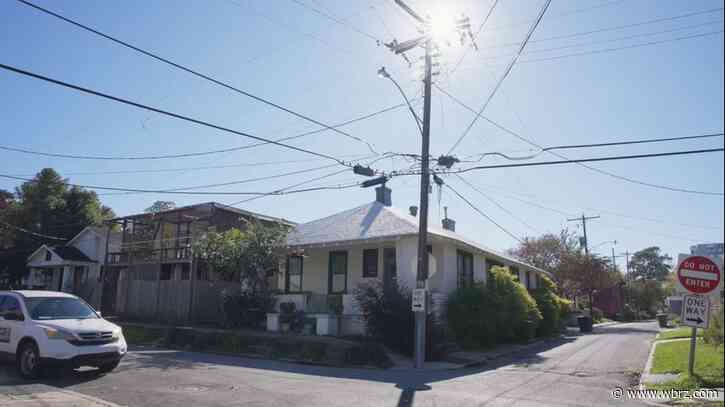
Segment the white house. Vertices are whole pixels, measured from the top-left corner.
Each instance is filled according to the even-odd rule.
[[[108,229],[103,227],[90,226],[85,228],[66,244],[53,246],[43,245],[29,256],[27,262],[29,272],[22,280],[22,286],[26,289],[38,289],[68,292],[79,296],[99,310],[102,294],[101,272],[104,264]],[[111,232],[109,246],[115,247],[118,243],[119,232]]]
[[[376,279],[388,284],[394,279],[407,288],[414,288],[416,280],[418,217],[391,206],[390,188],[378,187],[376,201],[317,220],[297,225],[288,237],[289,255],[280,275],[279,287],[284,287],[285,294],[278,297],[277,303],[294,301],[298,308],[312,314],[327,312],[324,306],[328,295],[341,295],[344,307],[341,329],[343,334],[362,333],[365,328],[354,302],[353,290],[360,283]],[[429,226],[429,277],[425,283],[432,296],[434,308],[440,310],[448,295],[459,287],[486,281],[488,270],[494,266],[507,266],[527,288],[536,288],[539,276],[547,272],[483,246],[455,232],[455,221],[447,218],[442,220],[442,227]],[[277,323],[268,324],[268,329],[277,330]]]

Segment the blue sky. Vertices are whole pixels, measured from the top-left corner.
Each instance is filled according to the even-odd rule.
[[[578,1],[554,0],[523,54],[483,115],[544,146],[704,134],[723,131],[723,10],[678,17],[724,7],[722,1]],[[40,5],[332,125],[400,103],[402,98],[392,84],[375,76],[383,64],[413,99],[422,94],[416,71],[371,38],[404,40],[417,35],[414,25],[388,0],[353,1],[299,0],[345,23],[336,23],[294,1],[217,0],[178,2],[37,1]],[[569,214],[601,215],[587,226],[591,245],[617,239],[617,252],[657,245],[673,256],[697,242],[723,241],[723,196],[703,196],[659,190],[618,180],[575,165],[491,170],[465,174],[466,179],[507,209],[503,210],[452,176],[448,182],[514,235],[533,235],[575,226],[561,213],[524,203],[521,199]],[[0,58],[1,62],[264,137],[278,138],[316,129],[315,125],[264,105],[112,43],[14,1],[0,4]],[[128,156],[182,153],[242,146],[253,141],[78,93],[4,71],[0,73],[0,122],[2,145],[56,153]],[[157,189],[234,181],[323,166],[329,162],[275,146],[264,146],[238,152],[195,158],[146,161],[94,161],[52,158],[0,151],[0,169],[3,174],[29,175],[51,166],[78,184]],[[522,40],[544,1],[501,0],[478,41],[478,53],[455,44],[441,49],[441,71],[436,83],[475,109],[479,109],[517,47],[503,45]],[[723,154],[712,154],[591,164],[597,168],[650,183],[715,192],[723,192]],[[258,199],[240,207],[303,222],[366,203],[374,198],[373,190],[355,188]],[[420,138],[408,111],[399,109],[344,127],[344,131],[372,143],[378,151],[420,153]],[[516,243],[448,191],[433,191],[430,220],[437,223],[446,205],[460,232],[501,251]],[[436,155],[447,152],[474,116],[437,91],[433,92],[431,150]],[[493,151],[527,154],[531,147],[480,119],[454,153],[460,156]],[[102,200],[120,215],[138,212],[158,199],[175,200],[179,205],[212,200],[228,204],[245,197],[101,193]],[[722,147],[722,138],[563,152],[570,157],[584,157]],[[347,158],[368,154],[367,146],[330,131],[289,142],[305,148]],[[490,7],[490,1],[409,1],[414,8],[437,14],[467,14],[476,29]],[[213,189],[217,191],[270,191],[335,170],[330,168],[294,176]],[[394,205],[405,208],[418,202],[418,179],[403,176],[390,182]],[[111,174],[98,172],[190,168],[235,165],[235,167],[151,173]],[[342,184],[360,179],[346,172],[309,186]],[[558,39],[549,38],[668,18],[674,19]],[[377,164],[387,170],[410,165],[404,161],[383,160]],[[457,72],[448,73],[464,51],[466,56]],[[19,183],[0,179],[0,188],[12,189]],[[654,44],[604,52],[599,51],[646,43]],[[611,245],[605,243],[596,250],[609,254]],[[503,159],[487,158],[484,163],[505,163]]]

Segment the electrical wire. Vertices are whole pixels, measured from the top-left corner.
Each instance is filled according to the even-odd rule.
[[[472,47],[475,44],[479,36],[483,30],[498,3],[499,0],[493,0],[491,5],[487,13],[482,22],[479,26],[476,32],[473,36],[473,42]],[[471,48],[471,47],[467,47],[452,69],[448,73],[449,76],[453,74],[459,67],[467,55]]]
[[[348,22],[346,22],[326,12],[316,8],[303,2],[299,0],[289,0],[308,10],[327,19],[347,28],[376,42],[376,46],[382,44],[382,42],[379,38],[356,27]]]
[[[226,149],[168,155],[136,156],[109,156],[89,155],[54,153],[44,152],[22,148],[0,145],[0,150],[3,150],[28,154],[61,158],[92,160],[153,160],[177,158],[185,158],[223,153],[249,149],[269,144],[266,142],[260,142]],[[370,113],[334,125],[334,128],[343,127],[356,122],[362,121],[393,110],[406,106],[406,104],[401,103]],[[324,132],[328,129],[316,129],[318,130],[307,131],[296,135],[280,138],[273,141],[279,142],[288,141]],[[223,167],[206,167],[209,168],[225,168]]]
[[[104,33],[47,9],[25,0],[16,0],[21,3],[87,31],[130,49],[203,79],[248,97],[252,99],[288,113],[294,116],[312,123],[359,142],[366,144],[368,148],[372,153],[377,153],[370,143],[358,137],[349,134],[326,124],[261,97],[233,86],[227,83],[175,62],[151,52]]]
[[[569,10],[554,14],[549,14],[548,19],[553,20],[571,15],[611,6],[623,3],[626,0],[612,0],[614,1],[605,2],[592,6]],[[507,30],[527,24],[536,19],[527,19],[525,20],[520,20],[517,22],[508,23],[490,27],[488,31],[500,31]]]
[[[444,185],[453,192],[457,196],[467,204],[475,211],[492,223],[497,227],[518,242],[523,244],[523,240],[509,231],[493,219],[478,208],[470,201],[462,195],[455,189],[448,184]]]
[[[0,220],[0,224],[6,227],[20,232],[26,234],[39,238],[62,241],[67,241],[70,239],[61,238],[56,236],[52,236],[33,232],[27,229],[13,225],[4,221]]]
[[[128,188],[79,184],[67,182],[60,182],[67,186],[95,190],[102,190],[126,192],[151,193],[182,195],[250,195],[255,196],[278,195],[284,195],[297,193],[333,189],[343,189],[339,186],[329,187],[322,187],[293,190],[281,192],[271,191],[273,192],[234,192],[194,191],[172,191],[160,189],[150,189]],[[27,182],[38,182],[34,179],[14,176],[6,174],[0,174],[0,178],[12,179]],[[354,185],[344,187],[348,188]]]
[[[465,138],[482,114],[499,89],[502,84],[513,68],[513,67],[522,53],[526,45],[543,18],[552,0],[546,0],[536,20],[529,30],[524,40],[521,44],[516,55],[512,59],[506,68],[503,74],[490,93],[488,97],[476,115],[448,152],[449,156],[461,142]]]
[[[462,182],[482,196],[501,210],[534,232],[539,233],[537,229],[518,216],[487,194],[482,191],[474,185],[468,181],[459,174],[454,175]]]
[[[667,186],[643,181],[620,175],[594,167],[585,164],[580,162],[579,165],[592,171],[617,179],[631,183],[658,189],[678,192],[705,195],[722,195],[721,193],[693,190],[684,188]],[[539,149],[543,149],[544,147],[487,117],[482,115],[481,117],[490,124],[524,142]],[[461,106],[470,111],[476,113],[474,109],[466,104],[446,90],[434,83],[437,89]],[[566,156],[555,152],[549,152],[549,154],[562,159],[569,159]]]
[[[1,63],[0,68],[19,74],[41,80],[71,89],[128,105],[158,113],[167,116],[186,121],[218,130],[261,141],[267,144],[272,144],[319,157],[326,158],[347,166],[344,161],[329,155],[302,148],[242,132],[217,125],[201,120],[146,105],[126,99],[121,98],[48,77]]]
[[[614,142],[572,145],[564,145],[548,147],[542,149],[534,154],[523,156],[510,156],[501,152],[494,152],[478,154],[467,157],[468,158],[477,157],[479,158],[474,161],[479,162],[487,156],[498,156],[510,160],[527,160],[535,158],[543,153],[555,150],[566,149],[596,148],[601,147],[629,145],[651,143],[677,141],[708,138],[719,137],[723,137],[725,133],[713,133],[703,135],[662,138],[656,138],[637,140]]]

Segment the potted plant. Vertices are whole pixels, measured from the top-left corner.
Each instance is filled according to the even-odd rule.
[[[296,306],[294,302],[285,302],[279,304],[280,312],[279,320],[280,322],[280,328],[281,332],[286,333],[290,331],[292,323],[295,318],[295,314]]]

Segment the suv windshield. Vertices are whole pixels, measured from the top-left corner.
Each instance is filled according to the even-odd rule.
[[[30,317],[34,320],[74,319],[88,319],[99,318],[94,310],[84,302],[75,298],[51,297],[37,297],[33,298],[26,298],[25,303]]]

